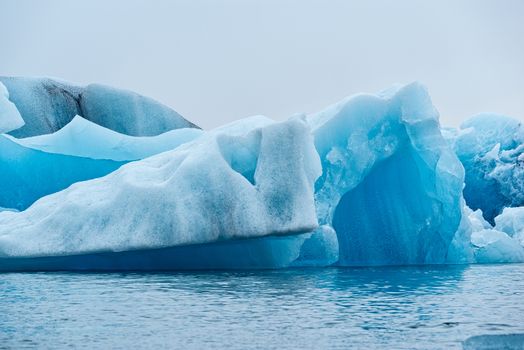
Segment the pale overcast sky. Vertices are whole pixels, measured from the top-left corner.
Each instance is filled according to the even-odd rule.
[[[0,0],[0,75],[53,76],[80,83],[98,82],[137,91],[169,105],[190,120],[207,129],[252,114],[263,114],[275,119],[284,119],[296,112],[315,112],[346,96],[361,92],[376,92],[394,84],[419,80],[427,86],[440,113],[442,124],[455,126],[469,116],[483,111],[498,112],[524,120],[524,0],[403,0],[391,1],[267,0],[263,1],[235,0],[142,1],[124,0],[54,1]]]

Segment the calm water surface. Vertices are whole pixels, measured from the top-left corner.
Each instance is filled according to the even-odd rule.
[[[460,349],[465,339],[477,335],[524,333],[524,264],[507,265],[479,265],[473,266],[370,268],[350,269],[335,268],[248,272],[224,272],[149,274],[121,273],[99,274],[55,273],[0,273],[0,348],[115,348],[119,349],[142,348],[216,349],[277,348],[317,349],[321,348]]]

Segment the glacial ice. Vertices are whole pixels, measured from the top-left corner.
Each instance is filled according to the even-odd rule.
[[[21,139],[5,134],[0,136],[0,205],[18,210],[24,210],[38,199],[44,196],[64,189],[76,182],[104,176],[129,161],[140,159],[169,150],[175,149],[180,145],[196,138],[202,134],[201,129],[189,128],[172,130],[157,136],[143,137],[135,137],[117,133],[77,116],[63,128],[54,133]]]
[[[415,264],[524,262],[524,206],[518,208],[521,191],[522,131],[519,123],[509,118],[490,115],[478,116],[467,122],[460,129],[440,128],[438,115],[425,88],[416,82],[405,86],[397,86],[377,94],[362,94],[350,97],[318,113],[306,117],[299,115],[278,123],[261,116],[247,118],[207,132],[191,129],[164,130],[154,137],[136,137],[119,134],[78,116],[55,133],[20,139],[5,135],[0,137],[0,163],[11,172],[2,172],[0,189],[11,196],[7,202],[0,195],[0,270],[143,270],[277,268],[292,266],[357,266]],[[89,166],[102,172],[89,175],[96,178],[82,183],[59,170],[73,168],[83,175]],[[45,192],[20,206],[18,192],[27,185],[33,192],[47,187]],[[34,179],[27,175],[20,181],[20,174],[40,174]],[[120,166],[123,161],[142,159]]]
[[[524,334],[513,333],[515,334],[486,334],[473,336],[467,339],[463,343],[463,350],[497,350],[495,349],[503,350],[501,349],[510,350],[522,350],[524,342]]]
[[[119,161],[128,161],[141,159],[175,148],[196,138],[202,134],[202,130],[194,128],[187,128],[171,130],[156,136],[140,137],[130,136],[116,132],[101,126],[79,116],[75,116],[71,121],[61,129],[53,133],[20,139],[10,137],[11,140],[25,147],[51,153],[96,159],[107,159]]]
[[[95,123],[120,133],[135,136],[154,136],[170,130],[181,128],[192,128],[196,126],[185,119],[172,109],[158,102],[130,91],[118,89],[98,84],[93,84],[82,86],[60,80],[48,78],[0,77],[0,82],[4,84],[9,92],[10,99],[16,106],[25,122],[24,126],[11,132],[13,136],[20,138],[52,133],[62,128],[78,114]]]
[[[474,249],[475,261],[479,263],[497,263],[520,262],[524,262],[524,247],[519,244],[518,241],[512,238],[505,233],[494,229],[487,229],[473,232],[471,240]]]
[[[65,270],[74,271],[117,271],[121,270],[142,271],[196,270],[237,269],[257,269],[282,268],[290,266],[299,254],[303,239],[298,239],[294,236],[268,236],[268,237],[219,241],[212,243],[166,247],[164,248],[127,250],[116,252],[97,252],[81,254],[7,258],[0,257],[0,271],[61,271]]]
[[[130,91],[122,90],[98,84],[90,84],[83,91],[80,96],[81,115],[85,118],[105,127],[118,132],[134,136],[152,136],[160,134],[170,130],[182,128],[192,128],[196,127],[193,123],[189,122],[176,112],[170,108],[158,102]]]
[[[492,227],[490,223],[485,220],[480,210],[473,211],[464,204],[462,221],[448,252],[448,262],[455,263],[499,263],[524,262],[524,248],[515,237],[514,237],[503,227]]]
[[[0,134],[2,134],[19,128],[23,126],[24,122],[21,116],[16,107],[9,99],[9,94],[5,86],[0,82]]]
[[[312,186],[322,171],[309,129],[304,121],[298,117],[279,123],[258,117],[220,128],[174,150],[124,165],[116,171],[104,177],[74,184],[65,190],[42,198],[23,212],[0,212],[0,269],[35,268],[54,264],[64,256],[76,256],[65,262],[82,266],[98,258],[107,259],[104,254],[109,254],[116,269],[120,257],[124,262],[129,255],[141,261],[148,260],[139,250],[174,248],[181,255],[172,258],[174,264],[187,264],[183,256],[193,259],[197,256],[206,255],[211,262],[204,266],[213,267],[212,260],[227,266],[234,255],[247,254],[239,262],[267,264],[282,266],[299,254],[299,242],[295,238],[287,240],[285,236],[309,232],[317,227]],[[268,241],[247,239],[276,235]],[[248,249],[258,252],[266,250],[265,255],[250,255]],[[267,254],[267,250],[278,246],[274,255]],[[59,268],[68,269],[58,261]],[[294,257],[291,251],[294,245],[296,253]],[[226,248],[215,248],[223,244]],[[160,254],[166,250],[156,250]]]
[[[518,241],[520,245],[524,247],[524,207],[515,207],[511,208],[505,208],[502,213],[495,218],[495,228],[500,231],[504,232],[510,236]]]
[[[456,135],[451,137],[454,149],[465,169],[465,182],[464,195],[467,205],[473,209],[481,209],[485,218],[493,224],[496,216],[506,207],[524,206],[524,129],[519,121],[508,117],[491,114],[480,114],[463,123]]]
[[[309,118],[315,140],[315,145],[322,161],[323,173],[315,185],[315,198],[320,228],[310,239],[321,243],[317,253],[322,252],[317,259],[341,265],[369,265],[442,263],[446,261],[447,251],[461,220],[460,204],[464,170],[440,133],[437,112],[433,106],[425,88],[415,83],[406,86],[389,90],[377,95],[361,95],[349,98]],[[306,241],[304,256],[312,256],[310,242]],[[339,244],[332,244],[334,232]],[[313,259],[302,256],[299,260],[311,261]]]
[[[96,160],[88,158],[76,157],[43,152],[25,147],[15,142],[6,135],[0,135],[0,207],[23,210],[40,198],[66,188],[76,182],[103,176],[115,170],[125,163],[108,160]]]

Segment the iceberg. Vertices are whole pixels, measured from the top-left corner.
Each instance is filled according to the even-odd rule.
[[[505,116],[490,114],[480,114],[464,122],[457,133],[452,139],[455,151],[465,169],[465,180],[464,197],[468,206],[473,209],[481,209],[485,218],[494,225],[494,218],[501,213],[504,207],[516,207],[524,205],[524,129],[519,121]]]
[[[284,268],[290,266],[299,254],[303,239],[297,239],[293,236],[272,236],[268,237],[221,241],[205,244],[185,245],[153,249],[140,249],[115,252],[97,252],[81,254],[70,254],[35,257],[15,257],[5,258],[0,256],[0,271],[143,271],[203,270],[224,270],[267,269]]]
[[[20,139],[9,137],[13,141],[25,147],[51,153],[96,159],[108,159],[118,161],[129,161],[141,159],[169,150],[173,149],[198,137],[204,132],[200,129],[192,128],[175,129],[156,136],[138,137],[125,135],[103,127],[79,116],[75,116],[71,121],[61,129],[53,133]]]
[[[170,130],[182,128],[196,128],[194,124],[185,119],[172,109],[154,100],[130,91],[118,89],[98,84],[83,86],[51,78],[0,77],[0,82],[4,84],[8,91],[10,99],[17,108],[25,122],[24,126],[11,132],[14,137],[21,138],[52,133],[60,129],[70,122],[75,116],[79,115],[97,124],[120,133],[135,136],[154,136]]]
[[[22,212],[0,211],[0,269],[64,269],[88,267],[117,270],[121,265],[134,267],[144,260],[144,266],[167,260],[172,268],[192,266],[231,267],[232,261],[250,266],[283,266],[299,255],[301,242],[293,236],[315,230],[318,226],[314,202],[313,184],[321,172],[320,163],[309,128],[302,118],[296,117],[284,122],[277,123],[261,117],[254,117],[209,132],[177,149],[124,165],[107,176],[75,184],[64,190],[44,197]],[[200,264],[194,259],[206,256]]]
[[[16,107],[9,99],[9,94],[5,86],[0,82],[0,134],[2,134],[19,128],[23,126],[24,122],[21,116]]]
[[[312,265],[316,259],[323,264],[328,262],[340,265],[376,265],[446,263],[448,249],[460,224],[463,177],[463,167],[440,133],[438,115],[425,88],[416,82],[403,87],[397,87],[375,95],[360,95],[344,100],[308,118],[324,171],[315,184],[315,198],[320,229],[304,242],[304,250],[297,262]]]
[[[502,213],[495,218],[495,228],[500,231],[507,233],[511,237],[515,239],[524,247],[524,207],[514,207],[512,208],[505,208]]]
[[[524,340],[524,334],[520,334],[486,334],[473,336],[466,339],[463,343],[463,350],[492,350],[499,349],[516,350],[520,350],[523,348]]]
[[[152,136],[160,134],[170,130],[182,128],[196,128],[194,124],[185,119],[179,114],[170,108],[152,99],[140,95],[136,93],[98,84],[90,84],[84,89],[80,95],[81,116],[109,129],[125,134],[136,136]]]
[[[46,195],[57,192],[68,187],[73,183],[103,176],[115,170],[127,162],[144,158],[173,149],[200,136],[203,131],[194,128],[176,129],[157,136],[145,137],[135,137],[117,133],[77,116],[63,128],[54,133],[21,139],[5,134],[0,136],[0,205],[18,210],[24,210],[38,199]]]
[[[520,124],[510,119],[483,115],[465,123],[462,129],[441,129],[439,116],[425,88],[418,82],[373,94],[358,94],[311,115],[296,115],[281,123],[261,116],[249,117],[207,132],[192,128],[179,128],[149,137],[136,137],[104,128],[99,121],[77,116],[54,133],[18,139],[8,135],[0,135],[0,167],[4,165],[0,187],[8,195],[0,197],[0,270],[149,270],[273,268],[313,266],[358,266],[424,264],[524,262],[524,206],[518,207],[520,192]],[[504,200],[491,202],[478,198],[482,192]]]
[[[524,247],[519,244],[518,241],[512,238],[504,232],[492,229],[485,229],[487,230],[475,231],[471,237],[471,241],[474,248],[475,259],[477,263],[501,263],[524,262]]]
[[[119,168],[125,162],[120,162],[108,160],[96,160],[88,158],[76,157],[43,152],[25,147],[15,142],[6,135],[0,135],[0,207],[22,210],[26,209],[38,199],[66,188],[76,182],[103,176]]]
[[[519,208],[508,208],[504,211],[506,215],[500,215],[494,219],[500,224],[494,227],[489,222],[485,220],[480,210],[472,210],[464,204],[462,221],[448,252],[448,262],[453,263],[501,263],[524,262],[524,247],[519,240],[519,213],[507,210]]]

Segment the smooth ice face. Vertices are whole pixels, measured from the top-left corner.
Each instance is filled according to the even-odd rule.
[[[52,153],[96,159],[109,159],[119,161],[128,161],[142,159],[152,155],[171,150],[200,136],[204,131],[194,128],[188,128],[172,130],[156,136],[140,137],[128,136],[103,127],[77,115],[71,122],[55,133],[19,139],[10,136],[11,140],[25,147]]]
[[[311,239],[321,243],[320,253],[315,258],[324,263],[328,261],[342,265],[373,265],[441,263],[446,261],[448,249],[461,220],[461,195],[463,180],[463,168],[440,133],[437,112],[432,104],[425,88],[415,83],[404,87],[392,89],[378,95],[359,95],[345,100],[309,118],[315,139],[315,145],[322,162],[323,173],[315,185],[315,197],[318,217],[321,228],[304,244],[305,250],[297,264],[302,260],[311,262],[315,250],[310,247]],[[331,244],[333,231],[336,235],[339,244]]]
[[[9,99],[9,94],[5,86],[0,82],[0,134],[2,134],[19,128],[23,126],[24,122],[21,116],[16,107]]]
[[[23,210],[28,207],[41,197],[63,190],[76,182],[103,176],[115,170],[125,163],[107,160],[98,160],[43,152],[31,149],[18,144],[5,135],[0,135],[0,207]]]
[[[52,133],[60,129],[70,122],[77,114],[85,118],[107,128],[124,134],[136,136],[154,136],[177,128],[192,128],[197,127],[185,119],[172,109],[154,100],[129,91],[96,84],[82,86],[50,78],[0,77],[0,81],[4,84],[9,92],[11,101],[15,104],[25,122],[24,126],[12,132],[11,135],[20,138]]]
[[[0,212],[0,254],[3,266],[9,266],[8,258],[38,257],[86,254],[173,247],[246,239],[246,246],[256,250],[259,244],[247,238],[298,234],[314,230],[317,226],[313,193],[313,185],[321,170],[310,131],[303,119],[295,118],[283,123],[275,123],[257,117],[249,123],[239,122],[212,132],[176,149],[139,161],[129,163],[105,177],[75,184],[63,191],[44,197],[23,212]],[[219,253],[236,252],[242,250],[230,248]],[[294,240],[285,245],[286,250],[295,244]],[[294,258],[298,253],[286,255],[285,259]]]
[[[519,121],[508,117],[490,114],[481,114],[470,119],[461,125],[461,129],[457,134],[454,140],[454,149],[465,169],[465,182],[464,195],[467,205],[473,209],[481,209],[485,218],[493,224],[496,216],[501,213],[504,207],[524,206],[524,129]]]
[[[90,84],[83,91],[80,96],[81,100],[80,104],[82,111],[81,115],[87,119],[112,130],[125,134],[136,136],[149,136],[158,135],[170,130],[182,128],[195,128],[196,126],[185,119],[172,109],[152,99],[127,90],[122,90],[98,84]]]
[[[484,219],[480,210],[474,211],[467,207],[463,198],[461,200],[461,211],[462,215],[460,223],[448,249],[446,263],[458,264],[475,263],[475,259],[473,246],[471,242],[471,239],[473,232],[480,231],[487,229],[492,229],[492,226],[486,221]]]

